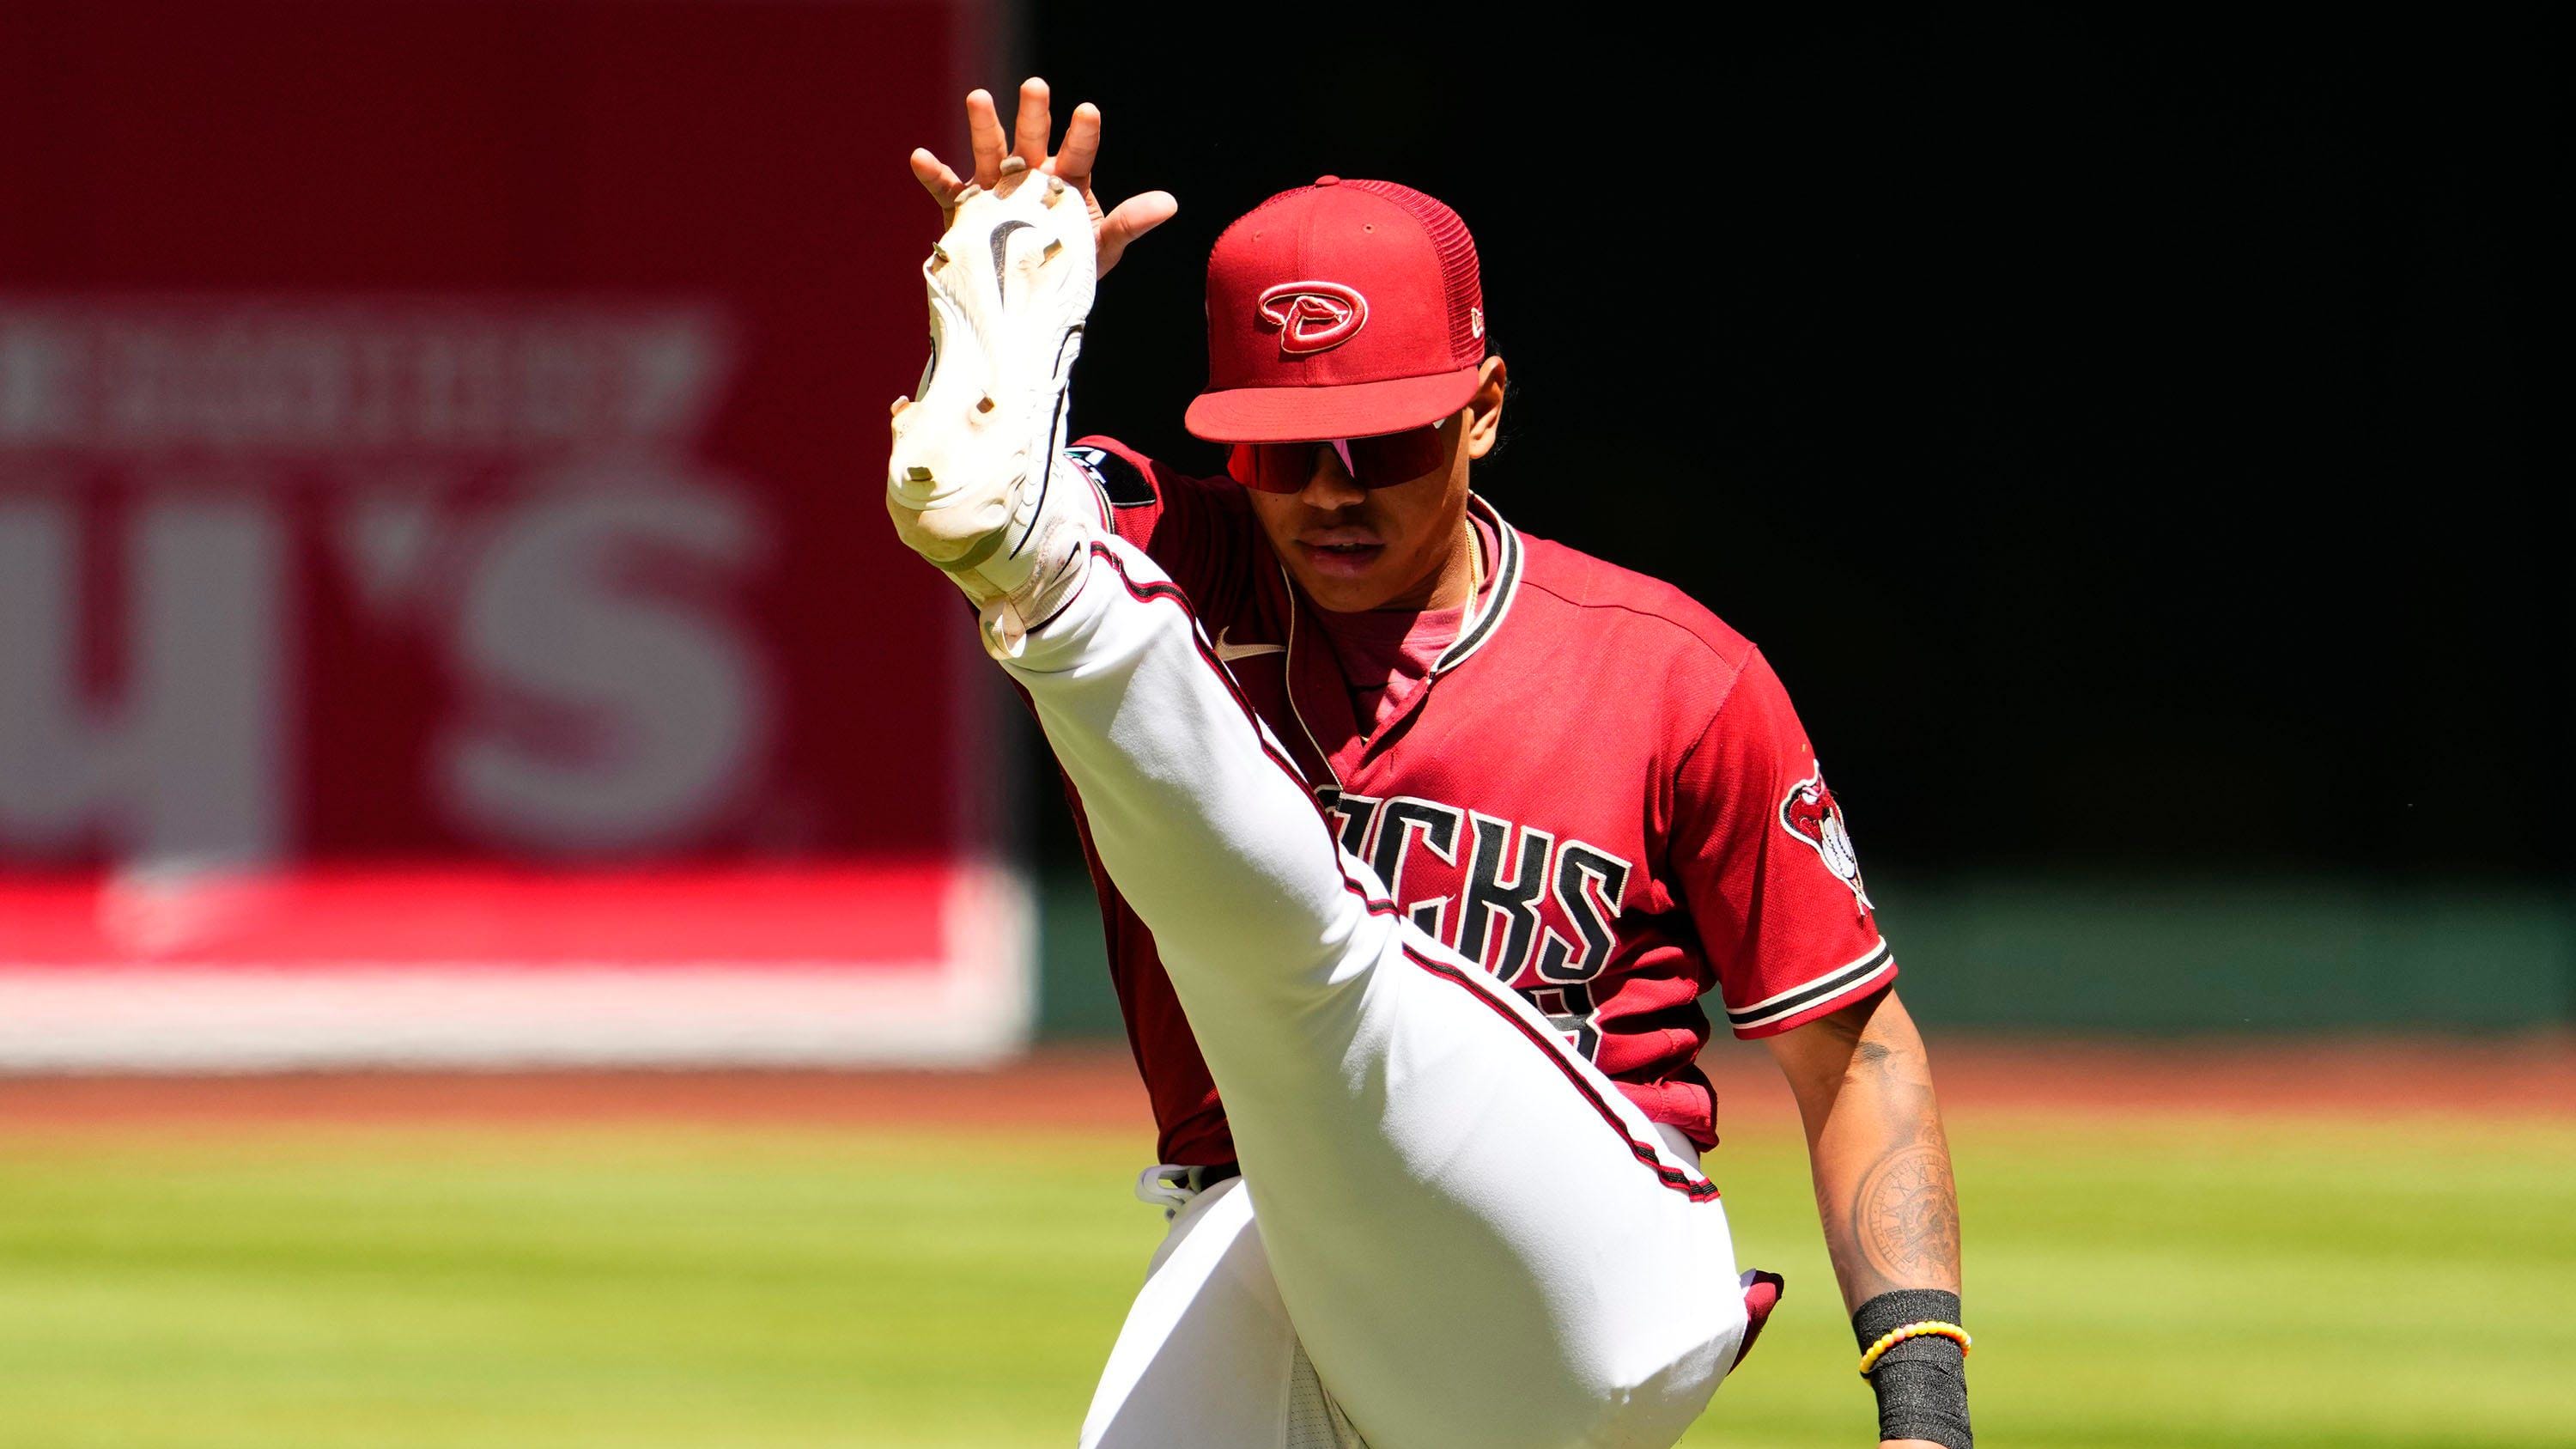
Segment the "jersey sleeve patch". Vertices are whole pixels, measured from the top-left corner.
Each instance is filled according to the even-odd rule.
[[[1874,909],[1863,882],[1847,824],[1837,801],[1823,780],[1820,765],[1815,765],[1807,776],[1794,782],[1778,805],[1777,816],[1780,826],[1795,840],[1815,852],[1830,873],[1852,892],[1859,909],[1865,913]]]
[[[1097,485],[1113,507],[1151,506],[1159,500],[1148,476],[1134,462],[1119,454],[1097,446],[1081,445],[1065,449],[1065,455]]]

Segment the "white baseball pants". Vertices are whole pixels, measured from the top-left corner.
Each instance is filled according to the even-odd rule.
[[[1335,1408],[1371,1449],[1501,1449],[1671,1445],[1702,1410],[1735,1356],[1747,1325],[1724,1210],[1701,1172],[1517,995],[1403,921],[1366,865],[1341,851],[1301,777],[1236,692],[1174,585],[1142,552],[1115,538],[1095,540],[1081,593],[1008,661],[1081,798],[1099,857],[1152,933],[1228,1110],[1244,1174],[1241,1189],[1204,1193],[1182,1213],[1114,1353],[1081,1441],[1101,1449],[1264,1449],[1334,1441],[1299,1423],[1299,1344]]]

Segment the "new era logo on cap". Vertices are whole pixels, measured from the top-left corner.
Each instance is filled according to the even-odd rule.
[[[1395,183],[1328,177],[1270,198],[1227,228],[1211,251],[1208,270],[1209,382],[1187,412],[1186,425],[1199,437],[1221,442],[1283,442],[1387,435],[1455,416],[1474,395],[1483,354],[1482,298],[1473,240],[1454,211],[1427,195]]]
[[[1367,323],[1368,309],[1366,298],[1354,288],[1328,281],[1307,280],[1282,283],[1265,290],[1258,299],[1258,315],[1262,321],[1279,332],[1278,346],[1283,354],[1300,355],[1324,351],[1351,339]]]

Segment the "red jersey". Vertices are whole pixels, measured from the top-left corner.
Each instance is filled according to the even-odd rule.
[[[1898,969],[1877,929],[1844,822],[1781,684],[1757,649],[1676,588],[1513,529],[1480,497],[1470,503],[1494,552],[1489,588],[1429,675],[1375,721],[1356,719],[1352,691],[1312,605],[1292,583],[1235,482],[1191,478],[1101,437],[1069,451],[1112,502],[1117,532],[1150,554],[1188,594],[1215,649],[1304,774],[1345,847],[1369,864],[1416,924],[1519,990],[1650,1116],[1709,1148],[1716,1142],[1714,1089],[1694,1062],[1711,1029],[1700,999],[1714,986],[1734,1034],[1747,1040],[1783,1032],[1885,987]],[[1102,902],[1111,968],[1167,1162],[1204,1165],[1234,1160],[1222,1106],[1149,934],[1103,872],[1085,829],[1086,856]]]

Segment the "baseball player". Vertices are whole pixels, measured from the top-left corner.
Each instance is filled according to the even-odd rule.
[[[973,176],[913,156],[949,224],[926,266],[933,353],[917,397],[896,402],[888,504],[898,533],[975,603],[983,643],[1026,694],[1059,760],[1100,887],[1121,998],[1162,1139],[1140,1191],[1172,1216],[1081,1431],[1086,1447],[1670,1445],[1753,1341],[1779,1280],[1737,1270],[1719,1195],[1700,1163],[1717,1138],[1701,997],[1713,987],[1737,1036],[1766,1040],[1795,1090],[1807,1129],[1822,1220],[1888,1445],[1969,1448],[1955,1194],[1923,1045],[1905,1013],[1841,813],[1781,685],[1757,650],[1675,589],[1520,532],[1468,485],[1504,410],[1506,364],[1489,346],[1473,239],[1450,208],[1402,185],[1327,177],[1271,198],[1225,230],[1208,263],[1209,385],[1187,411],[1192,433],[1230,447],[1226,478],[1200,480],[1103,437],[1064,446],[1069,378],[1100,272],[1175,208],[1160,192],[1102,211],[1090,187],[1100,115],[1082,106],[1055,156],[1047,88],[1028,81],[1008,136],[988,94],[968,97]]]

